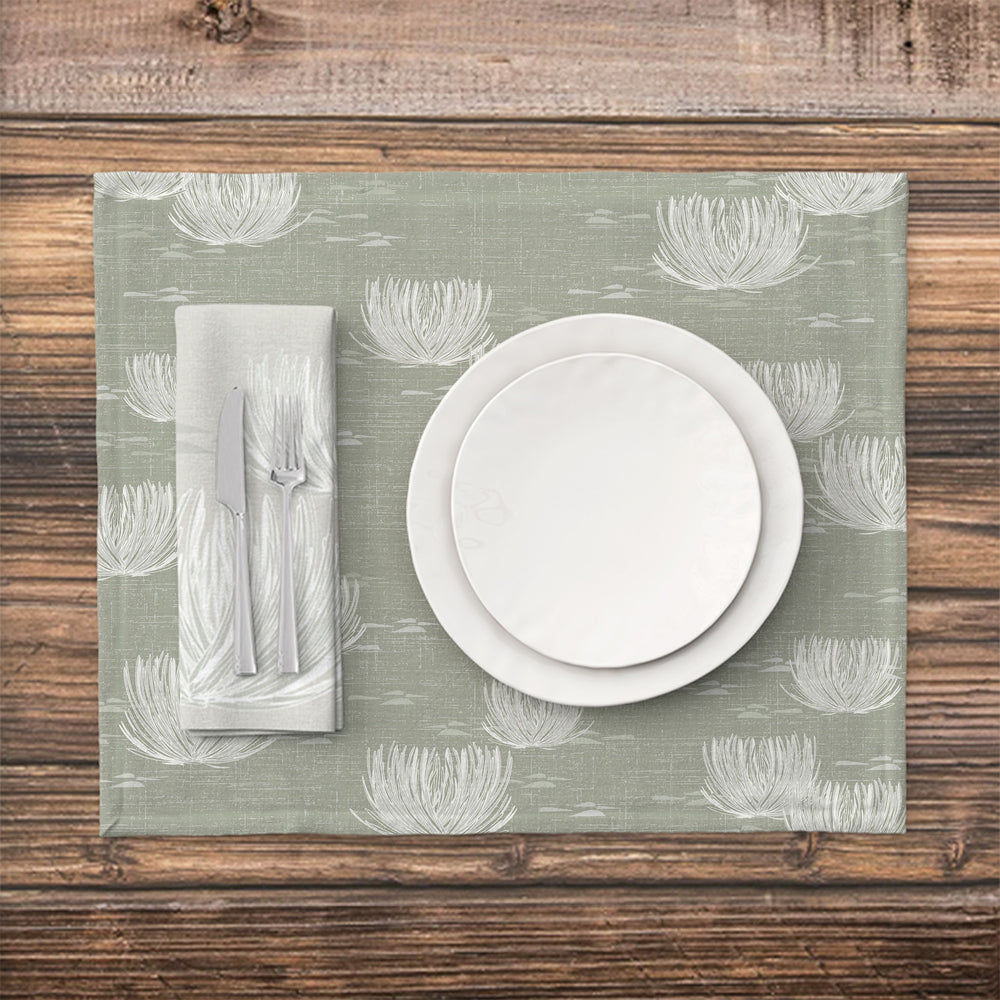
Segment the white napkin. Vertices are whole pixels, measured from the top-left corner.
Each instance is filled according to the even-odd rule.
[[[200,735],[314,732],[333,732],[343,727],[338,597],[336,467],[334,311],[328,307],[257,305],[179,306],[175,315],[177,342],[176,482],[178,499],[178,594],[180,681],[179,715],[182,727]],[[219,418],[226,394],[236,385],[245,390],[244,432],[254,628],[258,670],[255,676],[238,676],[232,667],[233,515],[216,500],[216,443]],[[293,491],[295,593],[300,673],[280,674],[277,668],[281,491],[270,479],[274,402],[277,394],[298,396],[302,406],[306,482]]]

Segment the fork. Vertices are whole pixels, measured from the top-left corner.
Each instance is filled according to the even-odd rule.
[[[302,417],[299,399],[278,395],[275,400],[274,415],[273,454],[271,478],[282,490],[282,546],[281,550],[278,640],[278,669],[280,673],[299,673],[299,666],[294,593],[293,542],[291,508],[292,490],[306,481],[306,471],[302,448]]]

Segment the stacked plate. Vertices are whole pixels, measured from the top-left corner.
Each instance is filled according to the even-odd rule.
[[[413,564],[438,620],[464,652],[495,678],[537,698],[575,705],[613,705],[649,699],[692,682],[731,657],[758,630],[786,588],[802,539],[803,496],[797,458],[779,415],[755,381],[728,355],[688,331],[643,317],[599,314],[562,318],[525,331],[498,346],[464,374],[441,402],[425,429],[410,473],[408,525]]]

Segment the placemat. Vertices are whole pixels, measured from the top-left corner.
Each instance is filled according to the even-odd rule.
[[[903,426],[906,313],[906,178],[896,174],[795,173],[659,174],[652,173],[191,175],[130,173],[96,175],[94,212],[98,386],[101,831],[108,836],[151,834],[580,832],[813,829],[898,832],[905,826],[904,673],[906,622],[905,476]],[[407,473],[424,423],[456,377],[494,344],[541,321],[583,312],[629,312],[667,321],[703,337],[746,365],[780,410],[799,454],[807,501],[803,546],[787,592],[762,629],[734,658],[692,686],[639,705],[585,710],[539,702],[496,683],[458,650],[434,619],[412,571],[405,528]],[[307,736],[194,738],[178,724],[174,311],[180,303],[250,303],[332,305],[338,316],[337,433],[345,717],[342,733]]]

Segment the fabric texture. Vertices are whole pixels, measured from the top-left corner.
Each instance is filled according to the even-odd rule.
[[[336,548],[335,404],[333,310],[327,306],[183,305],[176,309],[176,490],[178,501],[178,633],[181,728],[204,735],[285,732],[331,732],[338,729],[340,674]],[[233,517],[216,499],[216,443],[222,402],[232,387],[244,389],[244,447],[253,614],[258,670],[252,677],[236,675],[233,665],[232,606],[234,582]],[[302,409],[302,445],[306,481],[292,491],[291,507],[297,626],[300,673],[278,673],[277,654],[282,513],[280,489],[270,480],[278,399],[296,400]]]
[[[906,315],[906,178],[899,174],[727,173],[172,175],[98,175],[95,203],[98,398],[101,825],[103,834],[587,832],[812,829],[897,833],[905,826],[904,670],[906,626],[905,478],[903,421]],[[405,524],[407,474],[423,425],[455,379],[494,344],[549,318],[594,311],[635,313],[673,323],[715,344],[748,368],[781,412],[800,460],[807,505],[803,544],[789,587],[764,626],[734,658],[687,688],[638,705],[583,710],[536,701],[495,682],[458,650],[431,614],[410,564]],[[254,302],[337,309],[336,434],[345,724],[340,734],[196,736],[181,725],[182,643],[178,628],[177,516],[187,516],[177,477],[177,305]]]

